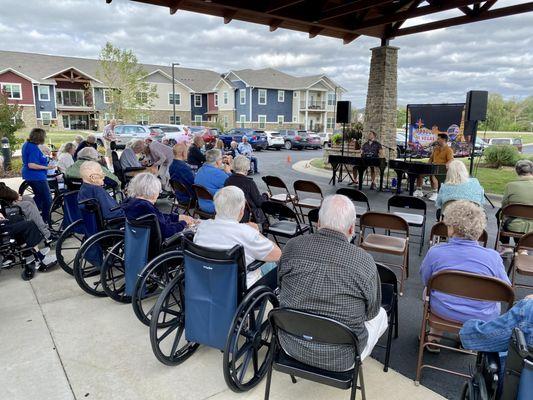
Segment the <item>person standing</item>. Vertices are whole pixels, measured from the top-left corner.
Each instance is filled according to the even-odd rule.
[[[251,162],[252,165],[253,163],[253,170],[254,174],[258,173],[257,161],[256,157],[253,156],[253,149],[248,140],[247,136],[243,134],[242,141],[238,146],[238,149],[239,153],[249,158]]]
[[[145,138],[145,154],[149,156],[153,166],[157,168],[158,166],[158,175],[161,180],[163,190],[170,193],[171,189],[169,183],[170,176],[169,173],[169,168],[174,158],[173,151],[171,147],[157,141],[155,141],[150,138]]]
[[[112,167],[112,158],[111,154],[115,147],[116,136],[114,131],[116,124],[116,119],[111,119],[108,125],[105,126],[103,132],[103,140],[105,151],[105,156],[108,167]]]
[[[27,181],[34,193],[34,200],[41,213],[44,222],[48,223],[50,210],[52,199],[47,179],[47,171],[56,168],[54,165],[48,166],[48,158],[41,152],[39,145],[45,144],[46,132],[40,128],[35,128],[30,131],[29,137],[22,147],[22,162],[23,160],[22,175],[23,179]]]
[[[429,163],[445,165],[447,167],[454,158],[452,148],[448,144],[448,134],[442,133],[438,134],[437,141],[433,144],[434,148],[429,159]],[[432,192],[428,200],[436,201],[438,196],[438,181],[435,176],[430,176]],[[424,176],[420,175],[417,179],[417,187],[413,195],[416,197],[423,197],[424,195],[422,188]]]
[[[382,149],[382,145],[376,140],[376,133],[373,131],[369,131],[367,138],[367,142],[364,143],[362,147],[362,157],[366,157],[377,158],[381,156]],[[372,166],[369,167],[371,176],[371,183],[370,190],[376,190],[376,171],[377,167]]]

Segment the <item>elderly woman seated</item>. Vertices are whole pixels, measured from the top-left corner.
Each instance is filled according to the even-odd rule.
[[[436,206],[438,209],[442,208],[451,201],[460,200],[467,200],[482,206],[484,203],[484,190],[477,179],[469,177],[469,174],[464,163],[458,159],[450,162],[447,172],[446,179],[439,190],[436,202]]]
[[[99,203],[103,218],[107,220],[124,216],[124,212],[120,209],[115,209],[118,205],[114,198],[103,188],[105,175],[100,164],[94,161],[85,161],[80,167],[80,173],[83,183],[78,193],[78,202],[79,202],[89,199],[94,199]]]
[[[68,168],[74,164],[73,156],[76,149],[75,143],[70,142],[66,142],[60,150],[60,153],[58,157],[58,167],[61,172],[65,173]]]
[[[125,214],[128,219],[135,219],[148,214],[154,214],[157,218],[163,239],[166,239],[183,230],[190,224],[194,223],[194,219],[188,216],[173,214],[164,214],[155,207],[161,188],[161,182],[157,177],[150,173],[144,173],[137,174],[130,182],[128,188],[128,193],[130,197],[121,204]]]
[[[486,217],[483,209],[469,201],[459,200],[453,202],[447,207],[444,222],[447,226],[450,240],[446,243],[431,247],[423,261],[420,270],[422,281],[426,286],[432,275],[445,270],[461,271],[496,278],[510,284],[500,255],[494,250],[482,247],[477,241],[486,226]],[[433,313],[443,318],[461,323],[472,318],[476,318],[486,321],[496,318],[500,313],[500,304],[493,302],[482,302],[435,292],[431,298],[431,308]]]
[[[67,168],[65,175],[66,179],[81,179],[80,170],[82,164],[87,161],[92,161],[97,162],[101,159],[100,155],[97,150],[91,147],[86,147],[78,152],[78,156],[76,161],[74,164]],[[112,187],[116,187],[120,185],[120,181],[118,177],[111,172],[106,166],[102,166],[102,170],[105,176],[104,179],[105,186]]]
[[[251,162],[247,157],[240,155],[233,160],[233,169],[234,173],[226,179],[224,186],[235,186],[241,189],[244,193],[246,201],[250,208],[253,216],[253,219],[256,223],[261,224],[265,221],[265,216],[261,209],[261,205],[265,200],[259,191],[255,182],[252,178],[247,176]],[[246,221],[250,221],[250,213],[248,209],[245,209],[243,220]]]
[[[247,278],[247,286],[249,287],[276,266],[275,262],[281,257],[281,251],[279,247],[260,233],[256,224],[252,223],[240,223],[245,211],[245,197],[242,190],[234,186],[228,186],[219,190],[214,197],[216,215],[215,219],[205,220],[200,223],[194,237],[194,244],[215,249],[230,249],[236,245],[243,245],[247,265],[257,260],[267,262],[262,267],[248,273]]]

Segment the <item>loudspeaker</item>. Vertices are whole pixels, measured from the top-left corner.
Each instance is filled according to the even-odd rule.
[[[336,123],[350,123],[351,121],[351,102],[349,101],[337,101],[336,119]]]
[[[486,118],[488,98],[488,91],[471,90],[467,93],[466,102],[465,119],[469,121],[484,121]]]

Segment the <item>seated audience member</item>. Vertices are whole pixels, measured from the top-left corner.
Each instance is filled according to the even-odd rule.
[[[81,135],[76,135],[74,139],[73,143],[75,146],[76,149],[81,143],[84,139],[83,138]]]
[[[247,176],[250,166],[250,160],[246,157],[241,155],[236,157],[233,161],[233,169],[234,173],[228,177],[224,185],[225,186],[235,186],[241,189],[244,193],[247,204],[249,205],[255,222],[261,225],[265,220],[265,216],[261,209],[261,205],[265,200],[259,191],[256,184],[252,178]],[[243,220],[248,222],[250,219],[249,210],[245,209]]]
[[[230,166],[227,164],[223,163],[223,159],[220,150],[216,149],[211,149],[206,152],[206,162],[197,172],[194,183],[204,187],[214,196],[218,190],[222,188],[231,171]],[[215,209],[213,202],[209,200],[198,199],[200,209],[209,213],[214,213]]]
[[[356,212],[354,204],[346,197],[339,195],[325,197],[319,212],[318,232],[310,235],[299,236],[288,241],[283,250],[278,269],[278,276],[280,287],[279,299],[280,306],[301,310],[331,318],[348,326],[357,336],[359,343],[359,352],[362,359],[366,358],[388,326],[387,315],[384,309],[380,307],[381,299],[381,285],[376,265],[372,257],[362,249],[350,243],[355,233]],[[332,371],[343,371],[351,369],[354,363],[354,355],[351,346],[309,343],[291,336],[281,334],[280,341],[283,348],[291,357],[312,366]]]
[[[528,160],[521,160],[516,163],[515,169],[518,176],[518,180],[510,182],[506,185],[502,201],[502,208],[510,204],[518,204],[533,205],[533,162]],[[517,218],[508,218],[504,223],[504,227],[506,230],[518,233],[528,233],[533,231],[533,220]],[[509,243],[509,238],[503,236],[500,241],[503,243]]]
[[[66,142],[62,147],[59,154],[58,159],[58,167],[60,172],[65,173],[68,168],[74,164],[73,156],[76,150],[75,144],[71,142]]]
[[[141,168],[145,166],[139,161],[138,155],[144,151],[145,145],[143,140],[139,139],[130,142],[126,147],[122,153],[119,160],[122,168],[126,173],[128,168]]]
[[[205,220],[199,224],[194,237],[194,243],[215,249],[230,249],[236,245],[242,245],[245,253],[246,266],[257,260],[267,262],[260,268],[247,273],[247,287],[249,287],[268,272],[276,267],[275,263],[281,257],[281,251],[279,247],[260,233],[256,224],[252,223],[240,223],[245,211],[245,197],[242,190],[234,186],[228,186],[219,190],[214,197],[216,215],[215,219]]]
[[[447,206],[444,221],[448,228],[449,242],[430,247],[420,267],[420,274],[423,282],[426,286],[432,276],[441,271],[450,270],[466,272],[484,276],[498,278],[506,283],[510,284],[500,255],[494,250],[483,247],[479,244],[478,239],[486,226],[486,217],[483,209],[470,201],[460,200],[453,202]],[[461,323],[472,318],[477,318],[487,321],[498,317],[500,313],[500,303],[479,301],[449,295],[434,291],[431,298],[431,309],[433,313],[445,319]]]
[[[192,143],[190,147],[189,147],[187,160],[188,164],[197,168],[197,169],[201,167],[206,160],[206,156],[203,154],[201,149],[206,145],[201,135],[195,135]]]
[[[151,162],[154,168],[158,168],[157,173],[161,181],[163,190],[167,192],[171,190],[169,183],[169,168],[174,158],[173,151],[171,147],[150,138],[146,138],[144,143],[146,143],[144,151],[146,155],[150,157]]]
[[[233,159],[240,155],[238,148],[238,144],[236,141],[232,141],[230,144],[230,149],[228,152],[228,154],[232,156]]]
[[[85,161],[80,168],[80,173],[83,183],[78,194],[78,202],[89,199],[95,199],[99,204],[102,213],[102,217],[107,220],[124,216],[123,209],[111,210],[119,205],[115,200],[104,188],[104,180],[105,176],[103,172],[101,164],[94,161]]]
[[[21,196],[14,190],[8,187],[4,182],[0,182],[0,199],[5,201],[13,205],[20,207],[22,213],[27,221],[33,221],[43,236],[47,245],[57,238],[50,231],[48,226],[44,221],[38,208],[33,198],[29,196]]]
[[[170,166],[169,171],[171,180],[179,182],[188,190],[188,194],[177,192],[175,193],[177,198],[180,202],[189,202],[194,194],[192,186],[194,183],[194,174],[190,166],[186,163],[187,151],[187,146],[185,142],[181,142],[173,146],[174,160]]]
[[[84,140],[78,145],[76,149],[73,157],[75,161],[77,160],[79,152],[83,149],[87,147],[94,148],[92,149],[97,150],[97,146],[96,139],[95,135],[91,134],[88,134],[86,140]]]
[[[484,190],[477,179],[469,177],[469,174],[464,163],[459,160],[454,160],[449,163],[445,181],[441,186],[436,201],[436,207],[441,208],[450,201],[461,200],[467,200],[482,206],[484,203]]]
[[[214,148],[217,149],[218,149],[223,153],[224,153],[225,147],[224,142],[220,139],[217,138],[215,144]]]
[[[242,141],[238,146],[238,150],[240,154],[245,156],[248,157],[253,165],[253,171],[256,175],[258,173],[257,162],[257,158],[253,156],[253,149],[248,140],[247,136],[243,135],[242,137]]]
[[[131,180],[128,186],[128,193],[130,197],[125,200],[121,205],[127,219],[135,219],[148,214],[155,214],[158,220],[163,240],[168,238],[181,231],[194,222],[192,218],[188,216],[175,214],[164,214],[156,208],[155,204],[161,190],[161,181],[153,174],[144,172],[137,175]]]
[[[66,169],[65,178],[77,179],[81,179],[80,170],[81,165],[86,161],[93,161],[98,162],[100,159],[100,154],[93,148],[89,147],[81,150],[78,154],[78,158],[73,165]],[[120,181],[116,175],[115,175],[104,166],[102,166],[103,173],[105,174],[104,182],[106,186],[111,187],[116,187],[120,185]]]

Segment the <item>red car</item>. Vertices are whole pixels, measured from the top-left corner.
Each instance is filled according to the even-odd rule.
[[[206,144],[214,144],[216,140],[216,136],[212,133],[211,129],[203,126],[189,126],[189,131],[192,136],[201,135],[203,139]]]

